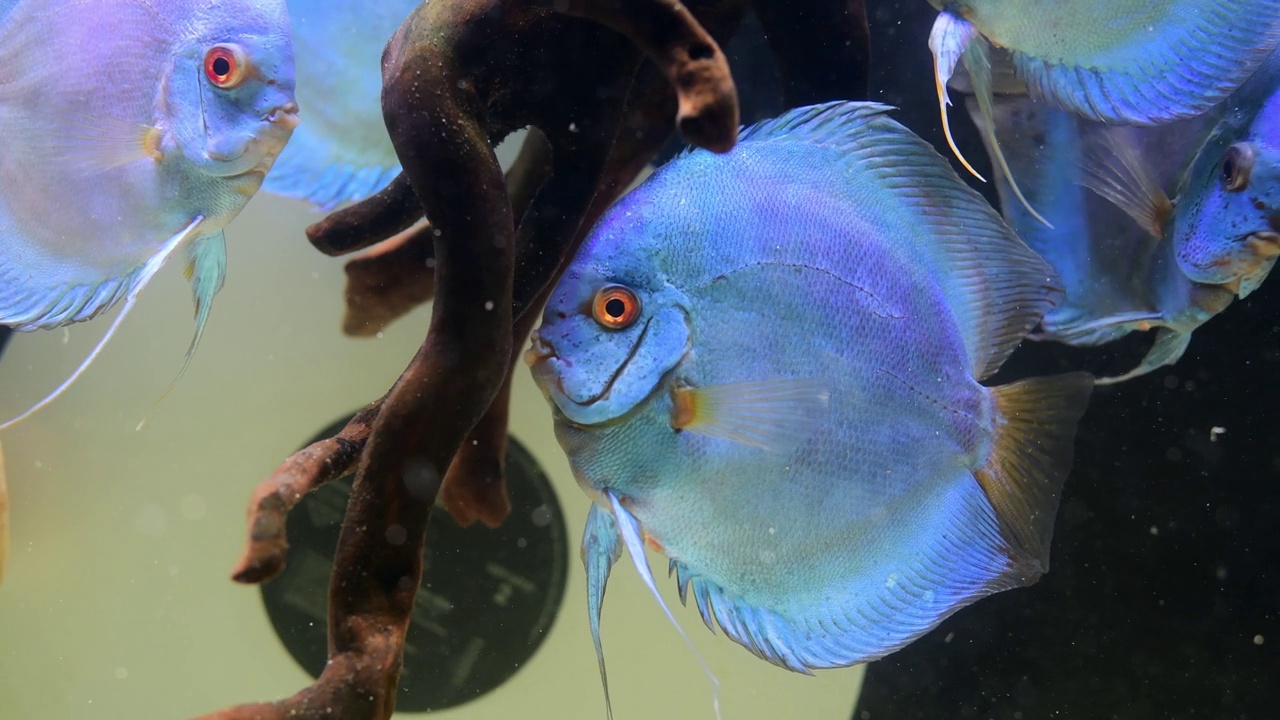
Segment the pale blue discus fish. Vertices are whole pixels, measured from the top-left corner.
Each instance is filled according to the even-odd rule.
[[[49,329],[89,320],[123,301],[124,307],[96,348],[67,381],[25,414],[0,426],[8,427],[51,401],[88,367],[137,301],[139,294],[169,257],[183,251],[194,294],[196,331],[182,368],[192,357],[225,274],[226,258],[223,230],[253,196],[297,123],[289,20],[283,0],[78,0],[0,0],[0,322],[21,331]]]
[[[263,187],[274,194],[307,200],[326,210],[341,203],[364,199],[385,187],[400,171],[399,161],[387,133],[382,113],[381,96],[382,85],[381,56],[386,43],[418,4],[418,0],[289,0],[297,62],[298,98],[307,111],[307,122],[298,128]]]
[[[947,82],[962,59],[971,77],[982,112],[989,120],[991,99],[989,49],[993,46],[1008,52],[1016,74],[1026,82],[1033,96],[1088,119],[1122,125],[1156,125],[1201,114],[1239,87],[1280,42],[1280,0],[928,0],[940,12],[929,39],[944,130],[954,155],[979,178],[952,141],[947,119]],[[1040,221],[1049,224],[1022,197],[1017,183],[1010,179],[1010,190]],[[998,144],[991,143],[994,161],[1009,177],[1009,169]]]
[[[1134,331],[1157,329],[1156,343],[1134,370],[1098,383],[1125,381],[1179,360],[1195,329],[1258,287],[1269,274],[1280,251],[1280,52],[1275,52],[1237,92],[1203,115],[1156,128],[1114,128],[1082,119],[1021,95],[997,98],[993,123],[1007,154],[1011,170],[1026,180],[1027,198],[1042,209],[1054,228],[1045,227],[1026,212],[1001,172],[996,178],[1006,219],[1024,241],[1053,265],[1066,287],[1066,302],[1049,312],[1032,338],[1083,346],[1100,345]],[[981,127],[986,121],[971,99],[968,111]]]
[[[584,535],[590,621],[598,655],[600,612],[607,576],[623,545],[653,590],[642,543],[668,556],[683,599],[691,591],[704,621],[771,663],[799,672],[866,662],[900,649],[960,608],[992,593],[1033,583],[1046,569],[1058,496],[1070,464],[1074,432],[1092,386],[1089,375],[1073,374],[988,388],[978,382],[994,372],[1062,292],[1051,268],[1027,248],[931,147],[890,118],[883,104],[842,102],[797,109],[744,131],[734,151],[721,156],[697,149],[678,157],[617,203],[596,226],[551,297],[526,359],[552,407],[558,437],[579,483],[594,501]]]

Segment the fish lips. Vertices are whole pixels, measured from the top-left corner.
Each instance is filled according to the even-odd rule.
[[[254,172],[264,173],[268,171],[291,137],[299,122],[296,104],[273,110],[264,118],[256,133],[239,137],[234,141],[212,142],[206,147],[205,154],[212,163],[209,174],[218,177],[234,177]]]
[[[617,343],[609,331],[592,332],[588,342],[575,344],[571,349],[566,343],[573,336],[566,333],[558,341],[561,347],[548,340],[548,331],[535,332],[532,348],[525,355],[536,381],[567,422],[581,426],[594,426],[613,422],[625,416],[653,394],[666,374],[684,358],[689,349],[690,332],[687,315],[679,307],[660,310],[635,329],[634,340],[628,344]]]

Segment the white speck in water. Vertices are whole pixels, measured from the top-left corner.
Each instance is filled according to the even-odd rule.
[[[378,331],[375,335],[376,339],[380,340],[384,338],[384,334],[382,331]]]
[[[955,636],[955,632],[949,632],[944,639],[944,643],[949,643],[953,640]]]
[[[128,669],[122,666],[115,668],[114,674],[117,679],[122,680],[127,679],[128,675]]]
[[[207,509],[205,500],[202,496],[194,494],[189,494],[180,501],[179,510],[183,518],[190,521],[197,521],[201,519],[205,516]]]
[[[484,309],[487,311],[492,311],[494,307],[493,301],[486,301],[484,304]]]
[[[1220,436],[1226,433],[1227,431],[1225,427],[1215,426],[1210,429],[1209,436],[1210,442],[1216,442]]]
[[[442,231],[437,228],[433,228],[432,231],[433,236],[438,237],[442,236]],[[428,263],[429,266],[433,266],[435,264],[429,260]]]
[[[531,519],[534,525],[538,527],[544,527],[551,523],[552,517],[551,510],[545,505],[541,505],[532,511],[531,515]]]
[[[1149,528],[1149,533],[1153,536],[1158,536],[1159,530],[1157,526],[1153,525]]]
[[[776,528],[774,527],[769,527],[767,532],[771,535],[776,534]]]
[[[478,446],[478,440],[472,440],[471,443],[474,446]]]
[[[568,127],[568,130],[575,133],[579,131],[576,125],[576,123],[570,123]]]
[[[148,503],[140,509],[135,519],[135,526],[138,532],[144,535],[157,538],[167,534],[169,523],[167,512],[160,505],[153,503]]]
[[[1258,646],[1261,646],[1265,641],[1265,637],[1259,634],[1253,637],[1253,643]]]

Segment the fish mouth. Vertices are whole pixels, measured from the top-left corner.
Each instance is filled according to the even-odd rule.
[[[215,177],[238,178],[255,175],[265,176],[288,141],[299,122],[295,103],[274,110],[262,119],[264,126],[260,133],[253,136],[234,153],[228,153],[206,150],[205,155],[215,166],[209,173]]]
[[[652,319],[648,319],[636,340],[623,360],[596,394],[580,400],[571,397],[565,389],[562,376],[549,366],[550,361],[554,359],[565,362],[557,353],[553,345],[542,338],[536,330],[532,335],[530,348],[522,355],[534,374],[542,380],[545,386],[555,390],[553,400],[555,405],[565,402],[584,409],[608,397],[614,386],[638,353],[650,329]]]
[[[1280,255],[1280,233],[1269,231],[1260,231],[1247,234],[1241,238],[1243,243],[1259,260],[1264,261],[1273,259]]]

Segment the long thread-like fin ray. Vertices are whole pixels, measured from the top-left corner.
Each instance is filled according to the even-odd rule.
[[[972,24],[953,14],[945,11],[940,13],[932,29],[928,44],[933,55],[936,88],[945,138],[955,156],[967,170],[982,182],[986,182],[985,178],[968,162],[955,143],[950,128],[947,108],[952,104],[948,94],[947,84],[954,72],[957,64],[967,48],[977,35],[977,30]]]
[[[64,382],[48,395],[26,411],[11,419],[0,424],[0,431],[12,427],[28,418],[52,402],[69,388],[89,367],[102,351],[135,306],[142,291],[167,259],[195,229],[204,220],[203,216],[197,216],[185,229],[166,242],[161,251],[150,257],[128,293],[123,307],[104,335],[86,358]]]
[[[1173,211],[1173,204],[1150,169],[1140,156],[1137,149],[1138,143],[1131,128],[1110,128],[1103,132],[1094,133],[1085,145],[1082,184],[1127,213],[1154,241],[1164,236],[1164,224]]]
[[[640,576],[653,595],[668,618],[692,652],[697,662],[707,676],[712,686],[714,712],[717,720],[721,718],[719,695],[719,681],[707,665],[688,636],[678,623],[660,595],[648,564],[640,531],[636,520],[621,504],[617,497],[611,492],[605,491],[612,507],[614,517],[624,543]]]
[[[984,133],[993,158],[1003,173],[1011,191],[1032,217],[1052,230],[1053,225],[1032,206],[1021,190],[1011,170],[995,133],[991,66],[986,39],[979,35],[972,40],[963,55],[983,121],[979,126],[980,131]]]

